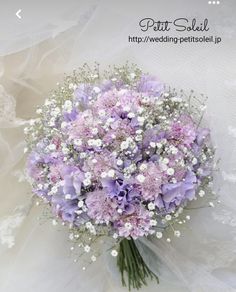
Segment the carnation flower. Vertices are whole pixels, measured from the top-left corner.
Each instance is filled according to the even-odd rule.
[[[159,167],[156,163],[152,162],[148,162],[146,166],[146,170],[142,173],[145,178],[145,179],[141,185],[141,190],[142,198],[146,201],[155,200],[155,198],[159,195],[161,184],[162,186],[163,180],[163,176]]]
[[[116,169],[117,167],[115,158],[110,151],[105,150],[101,153],[94,153],[89,159],[84,162],[83,169],[85,171],[89,171],[94,174],[93,175],[93,176],[98,179],[101,179],[102,175],[102,174],[106,176],[108,175],[108,171],[112,169]]]
[[[142,207],[136,207],[135,212],[131,215],[127,217],[124,217],[120,219],[115,222],[115,228],[117,229],[119,236],[124,237],[131,237],[134,239],[147,235],[150,233],[151,225],[151,219],[148,211],[146,210]]]
[[[56,183],[61,180],[62,175],[63,165],[62,163],[57,163],[59,164],[54,163],[56,164],[51,164],[49,168],[50,169],[49,174],[50,181],[53,183]]]
[[[77,139],[82,139],[82,140],[87,142],[89,138],[93,138],[94,136],[92,129],[98,126],[98,122],[97,118],[94,117],[92,111],[90,110],[86,110],[79,115],[77,117],[71,124],[68,130],[69,138],[70,140]],[[99,127],[100,130],[102,131],[103,130]]]
[[[99,110],[101,110],[101,109],[105,111],[106,115],[111,113],[113,109],[118,101],[117,90],[110,90],[106,92],[105,91],[102,97],[95,102],[94,107],[96,110],[99,115]],[[101,114],[100,115],[101,117]]]
[[[85,201],[88,208],[88,216],[95,220],[99,223],[108,223],[109,221],[113,221],[117,218],[117,214],[116,210],[117,206],[116,202],[107,196],[106,192],[103,190],[96,190],[96,191],[88,193],[87,196],[86,201]]]
[[[169,133],[169,138],[174,141],[178,146],[178,143],[181,143],[187,146],[189,146],[192,144],[196,137],[196,132],[195,127],[191,118],[192,117],[190,117],[186,115],[183,115],[179,117],[178,121],[174,122],[171,126],[171,129]]]

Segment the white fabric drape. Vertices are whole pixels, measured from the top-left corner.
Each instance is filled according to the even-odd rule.
[[[166,238],[152,242],[142,240],[138,246],[149,264],[159,275],[160,281],[158,287],[154,281],[141,291],[189,291],[193,292],[224,291],[236,291],[236,113],[236,67],[235,46],[236,24],[235,13],[236,3],[232,0],[224,1],[219,5],[208,5],[206,1],[173,0],[163,1],[104,1],[63,1],[39,2],[26,0],[21,3],[2,3],[0,26],[1,41],[0,46],[0,190],[0,291],[9,292],[37,291],[52,292],[78,291],[85,292],[113,292],[126,291],[120,284],[120,279],[114,260],[105,254],[94,264],[82,271],[83,263],[73,263],[67,231],[64,227],[52,226],[51,222],[43,219],[42,207],[32,206],[30,187],[23,180],[24,152],[24,141],[23,128],[35,115],[36,106],[41,104],[49,93],[63,77],[64,72],[69,72],[86,62],[92,64],[97,60],[103,69],[109,64],[121,64],[127,60],[137,63],[142,69],[160,77],[164,82],[179,89],[194,90],[208,95],[207,119],[212,131],[213,140],[217,148],[217,157],[221,157],[220,170],[215,179],[215,189],[219,194],[221,203],[214,208],[205,208],[188,211],[192,219],[181,229],[182,237],[167,244]],[[208,16],[210,24],[210,35],[218,35],[223,38],[220,45],[209,44],[140,44],[128,42],[128,36],[141,35],[138,25],[139,20],[145,17],[151,17],[162,20],[173,19],[183,17],[203,19]],[[19,8],[22,8],[22,20],[10,19]]]

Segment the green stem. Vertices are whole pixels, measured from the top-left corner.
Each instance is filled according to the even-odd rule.
[[[123,239],[120,243],[120,248],[117,260],[117,264],[121,273],[122,286],[126,286],[126,282],[125,277],[128,281],[128,287],[130,291],[132,286],[132,288],[137,289],[141,288],[143,285],[147,285],[147,280],[148,278],[152,279],[156,279],[157,283],[159,283],[159,279],[148,267],[144,261],[136,245],[134,240],[132,239]]]

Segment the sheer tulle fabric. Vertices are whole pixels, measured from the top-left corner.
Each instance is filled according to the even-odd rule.
[[[226,16],[222,25],[216,28],[214,33],[224,34],[225,40],[219,48],[207,46],[142,45],[127,43],[128,34],[138,34],[137,19],[147,16],[153,9],[137,3],[137,11],[133,9],[135,2],[112,4],[107,1],[93,2],[83,7],[83,12],[76,18],[72,10],[67,9],[67,17],[73,16],[74,22],[62,27],[55,25],[55,30],[47,32],[44,38],[35,37],[34,45],[25,41],[28,31],[22,34],[22,43],[13,43],[9,40],[9,51],[5,50],[0,60],[0,180],[1,184],[0,227],[0,252],[1,256],[0,269],[0,290],[5,292],[32,291],[58,292],[63,291],[103,292],[108,291],[126,291],[121,286],[119,273],[114,259],[104,253],[95,264],[82,271],[83,262],[73,263],[73,259],[70,255],[70,247],[67,230],[63,227],[53,227],[50,221],[42,219],[42,208],[32,206],[30,189],[24,178],[22,170],[24,165],[24,141],[23,128],[35,115],[36,106],[42,104],[49,91],[62,79],[65,72],[70,72],[84,62],[99,61],[103,68],[109,64],[121,63],[127,60],[134,61],[145,70],[159,76],[166,82],[178,88],[196,89],[209,95],[208,104],[207,119],[213,131],[213,140],[218,147],[216,156],[221,157],[220,172],[216,174],[216,190],[220,195],[221,204],[215,203],[215,208],[203,208],[190,210],[191,220],[180,230],[183,236],[178,239],[173,239],[171,243],[166,242],[167,235],[160,240],[147,241],[146,239],[139,240],[138,246],[150,267],[160,277],[160,286],[153,282],[141,291],[191,291],[196,292],[219,291],[236,291],[236,203],[235,194],[236,172],[236,109],[235,93],[236,85],[234,67],[236,69],[234,34],[230,28],[235,23],[229,11],[235,4],[229,1],[221,13]],[[188,1],[182,1],[183,12],[173,0],[173,12],[167,11],[167,6],[161,5],[156,17],[172,18],[189,11],[201,15],[202,3],[197,7],[189,6]],[[45,25],[41,27],[42,36],[47,26],[45,19]],[[58,24],[64,14],[58,12]],[[212,15],[213,20],[218,21],[217,16]]]

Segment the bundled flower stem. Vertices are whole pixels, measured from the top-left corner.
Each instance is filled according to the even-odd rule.
[[[142,287],[142,285],[147,285],[147,278],[153,279],[154,278],[159,282],[158,278],[148,267],[144,261],[134,241],[131,237],[130,239],[123,239],[120,243],[120,251],[117,260],[117,264],[121,273],[122,283],[123,286],[126,286],[125,273],[126,273],[128,280],[128,285],[130,291],[131,288],[138,289]]]

